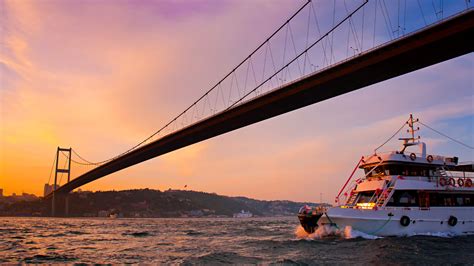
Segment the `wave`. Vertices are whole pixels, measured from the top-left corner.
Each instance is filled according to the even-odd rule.
[[[77,260],[78,259],[74,257],[70,257],[57,254],[49,255],[43,255],[39,254],[37,255],[33,255],[35,256],[25,258],[23,261],[27,263],[33,263],[52,262],[68,262]]]
[[[198,231],[190,230],[185,230],[184,233],[185,231],[186,235],[193,236],[199,235],[203,235],[204,233]]]
[[[122,235],[127,236],[140,237],[144,237],[151,236],[151,233],[150,233],[146,231],[141,231],[139,232],[127,232],[122,234]]]
[[[78,231],[71,230],[66,232],[68,233],[66,234],[76,235],[80,235],[87,234],[86,232]]]
[[[190,258],[184,261],[184,264],[228,264],[257,264],[262,261],[260,258],[243,256],[233,252],[213,252],[198,257]]]

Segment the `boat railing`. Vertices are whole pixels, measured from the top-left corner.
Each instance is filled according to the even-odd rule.
[[[398,151],[380,151],[382,152],[377,152],[376,156],[377,154],[378,156],[391,155],[400,155],[406,158],[410,158],[411,153],[412,154],[415,154],[416,158],[422,158],[428,161],[428,157],[431,156],[434,162],[435,161],[441,161],[445,162],[447,158],[448,160],[452,158],[452,157],[447,156],[430,154],[426,153],[414,152],[406,151],[403,153],[402,153]]]
[[[362,156],[360,160],[358,162],[351,174],[344,185],[340,190],[338,194],[335,199],[335,202],[339,204],[341,202],[340,197],[342,192],[344,191],[344,195],[343,193],[344,198],[342,201],[342,202],[346,202],[347,198],[347,189],[345,192],[344,190],[347,186],[352,190],[354,186],[355,186],[354,181],[352,178],[354,174],[358,168],[361,163],[362,161],[363,163],[364,156]],[[349,187],[348,185],[349,183]]]
[[[337,197],[336,198],[336,203],[340,204],[342,203],[345,205],[352,204],[347,200],[354,195],[354,190],[357,184],[358,184],[363,180],[367,178],[376,168],[384,162],[385,161],[378,157],[380,161],[380,162],[371,168],[371,170],[366,173],[364,177],[357,179],[352,179],[353,175],[362,161],[363,161],[364,157],[362,157],[356,166],[356,167],[349,178],[346,182],[346,183],[340,191]],[[340,197],[342,192],[347,186],[347,188],[342,195],[342,198]]]
[[[430,182],[435,182],[437,187],[448,187],[467,188],[473,188],[474,190],[474,185],[471,184],[474,182],[474,175],[457,175],[447,174],[445,175],[438,175],[430,177]],[[455,181],[450,181],[453,180]]]

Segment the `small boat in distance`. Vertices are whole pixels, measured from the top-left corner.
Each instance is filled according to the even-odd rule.
[[[340,230],[350,227],[355,230],[371,235],[382,236],[396,236],[439,233],[457,234],[474,233],[474,163],[458,164],[458,157],[448,157],[431,154],[427,154],[425,143],[420,141],[420,137],[415,137],[415,132],[420,129],[413,124],[418,123],[433,129],[411,116],[406,123],[409,127],[408,132],[412,135],[408,138],[400,138],[403,142],[402,148],[398,151],[383,153],[376,152],[372,155],[362,157],[335,199],[338,206],[326,208],[303,206],[300,210],[298,216],[300,222],[305,231],[310,234],[315,232],[319,227],[330,227]],[[364,175],[360,177],[354,177],[354,173],[359,168],[364,170]],[[415,146],[420,148],[419,154],[407,149]]]
[[[241,210],[242,211],[238,213],[234,213],[233,216],[233,218],[249,218],[253,217],[253,214],[249,211],[245,212],[247,211]]]

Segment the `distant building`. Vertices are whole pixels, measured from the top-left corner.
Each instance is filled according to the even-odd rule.
[[[3,197],[3,189],[0,188],[0,197]]]
[[[249,211],[245,212],[247,211],[241,210],[241,212],[239,213],[235,213],[233,214],[233,218],[248,218],[253,217],[253,214]]]
[[[54,185],[45,184],[44,187],[44,192],[43,196],[45,196],[52,192],[54,187]]]

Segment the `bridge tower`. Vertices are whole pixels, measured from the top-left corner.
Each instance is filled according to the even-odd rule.
[[[58,186],[57,181],[58,173],[67,173],[67,182],[71,181],[70,180],[72,148],[68,148],[70,149],[58,147],[57,149],[56,160],[55,173],[53,190],[52,199],[52,217],[56,216],[56,201],[57,199],[56,190]],[[67,161],[67,169],[59,168],[59,156],[60,152],[66,155]],[[69,204],[68,195],[66,195],[65,198],[65,216],[68,216],[69,210]]]

